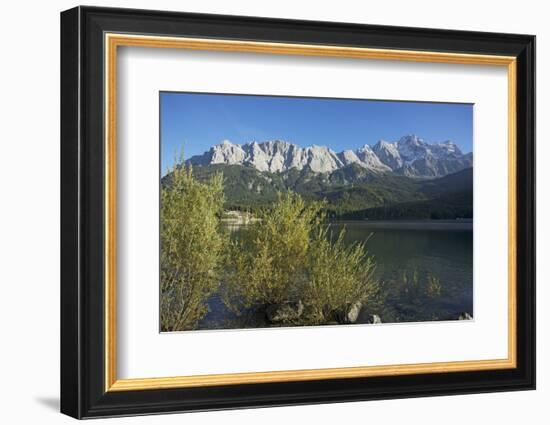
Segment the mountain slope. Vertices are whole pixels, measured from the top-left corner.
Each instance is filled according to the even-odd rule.
[[[345,209],[339,214],[335,214],[341,219],[383,219],[387,220],[398,219],[442,219],[473,218],[473,169],[469,168],[438,179],[420,181],[415,179],[413,181],[417,186],[411,187],[407,195],[397,201],[386,198],[382,204],[377,206],[368,206],[363,209]]]
[[[472,199],[473,177],[471,168],[436,179],[420,179],[389,173],[376,173],[353,163],[329,173],[315,173],[308,167],[299,170],[295,168],[280,173],[261,172],[250,166],[218,164],[194,167],[194,176],[200,180],[206,181],[215,173],[221,172],[224,176],[224,187],[227,209],[244,209],[253,211],[267,206],[277,198],[277,192],[292,190],[311,200],[325,200],[327,204],[327,211],[332,218],[351,219],[438,218],[472,217]],[[169,184],[169,175],[163,178],[163,184]]]

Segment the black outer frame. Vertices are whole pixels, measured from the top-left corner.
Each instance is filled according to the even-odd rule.
[[[82,418],[284,405],[288,405],[535,389],[535,36],[472,32],[229,16],[108,8],[78,7],[61,13],[61,412],[76,418]],[[328,45],[517,56],[517,306],[517,368],[506,370],[426,374],[297,382],[252,384],[195,388],[115,392],[104,392],[104,149],[103,145],[104,129],[104,53],[103,36],[105,32],[113,32]]]

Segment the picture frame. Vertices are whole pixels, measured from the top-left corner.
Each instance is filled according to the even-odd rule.
[[[305,404],[535,389],[535,36],[489,33],[184,13],[80,6],[61,13],[61,404],[61,412],[76,418],[83,418]],[[403,63],[482,65],[504,67],[507,73],[508,180],[496,183],[507,187],[508,201],[507,211],[497,212],[508,217],[507,272],[507,331],[508,357],[500,359],[468,360],[371,366],[336,367],[161,377],[152,376],[120,380],[117,370],[118,360],[117,295],[117,200],[121,189],[117,184],[117,121],[121,114],[117,97],[117,54],[120,48],[129,46],[145,48],[267,54],[297,57],[391,61]],[[475,253],[483,259],[491,253]]]

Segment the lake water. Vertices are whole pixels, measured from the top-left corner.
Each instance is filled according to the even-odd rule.
[[[368,254],[374,257],[376,269],[373,277],[380,282],[385,302],[374,311],[362,311],[358,323],[366,322],[370,314],[378,314],[384,323],[399,322],[445,320],[455,320],[464,311],[473,316],[473,234],[471,221],[438,221],[386,221],[337,222],[329,225],[334,235],[345,228],[345,241],[349,243],[367,241]],[[265,326],[261,317],[249,317],[246,325],[240,325],[222,303],[218,295],[213,295],[209,301],[210,312],[201,322],[199,328],[205,329],[250,326]],[[239,233],[245,229],[233,228],[233,232]]]
[[[456,319],[463,311],[473,315],[473,235],[471,222],[457,221],[432,221],[394,222],[355,222],[336,224],[331,226],[336,231],[346,227],[346,240],[350,242],[367,240],[367,252],[373,256],[376,263],[375,277],[380,281],[386,292],[385,310],[379,313],[384,322],[443,320]],[[439,291],[429,290],[429,277],[436,279],[440,286]]]

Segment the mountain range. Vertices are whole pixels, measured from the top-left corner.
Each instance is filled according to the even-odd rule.
[[[252,212],[270,206],[280,192],[293,191],[310,200],[325,200],[328,217],[336,219],[450,219],[473,218],[473,153],[463,153],[454,142],[428,143],[413,134],[392,142],[380,140],[373,146],[365,145],[357,149],[335,152],[327,147],[314,145],[306,148],[280,140],[236,144],[226,141],[212,147],[206,153],[189,158],[184,164],[193,166],[193,175],[201,181],[207,181],[215,174],[222,172],[224,179],[225,206],[227,210],[247,210]],[[162,184],[170,185],[171,175],[167,174],[162,179]]]
[[[224,164],[222,165],[237,165],[251,167],[261,172],[282,173],[292,170],[300,171],[306,169],[314,173],[329,174],[347,167],[353,164],[376,174],[392,173],[398,175],[417,178],[434,178],[457,172],[473,166],[473,153],[464,154],[454,142],[448,141],[441,143],[429,143],[415,135],[407,135],[394,142],[381,140],[372,146],[366,144],[357,149],[336,152],[325,146],[314,145],[303,148],[295,144],[280,140],[260,142],[255,141],[243,144],[236,144],[226,140],[212,147],[205,153],[191,157],[186,163],[201,166]]]

